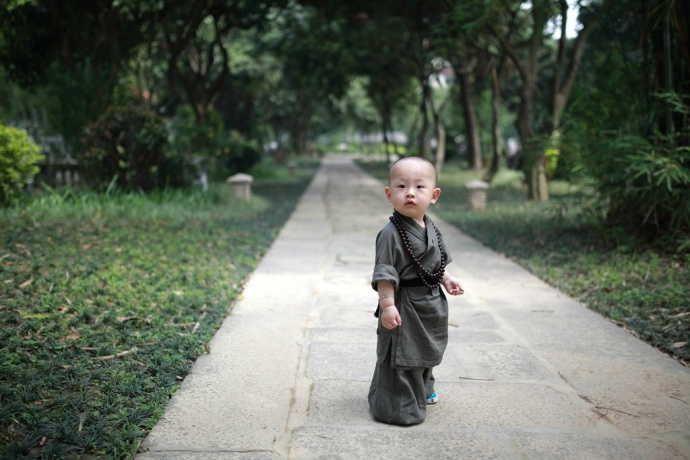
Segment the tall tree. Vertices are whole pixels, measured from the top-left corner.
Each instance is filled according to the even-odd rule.
[[[186,101],[193,109],[198,122],[202,124],[206,121],[209,110],[230,74],[228,54],[228,39],[233,30],[265,27],[272,8],[283,7],[286,2],[281,0],[253,2],[247,1],[196,0],[190,1],[173,1],[169,6],[159,28],[160,38],[164,45],[161,49],[167,61],[167,83],[170,93],[167,98],[161,101],[161,105],[166,105],[176,89],[182,89]]]
[[[62,125],[64,135],[70,140],[78,139],[83,126],[97,117],[110,102],[124,63],[138,44],[147,39],[147,25],[154,20],[156,12],[149,2],[143,2],[138,8],[130,10],[125,2],[115,2],[104,0],[76,0],[68,2],[53,0],[37,0],[22,2],[3,0],[0,4],[0,36],[0,60],[9,77],[14,83],[30,89],[48,86],[59,102],[59,107],[55,110],[61,116],[53,118]]]
[[[369,74],[372,83],[380,90],[384,85],[386,80],[394,79],[398,82],[404,81],[405,75],[385,75],[389,73],[394,74],[402,70],[411,73],[410,77],[415,79],[420,89],[418,106],[421,123],[417,137],[417,153],[421,156],[428,156],[430,120],[430,104],[432,93],[429,84],[430,78],[434,70],[431,61],[437,54],[432,36],[432,24],[436,23],[442,11],[438,3],[415,0],[387,0],[372,2],[361,0],[342,2],[331,0],[302,0],[303,3],[314,5],[319,13],[328,19],[340,18],[353,27],[364,25],[385,34],[391,23],[397,23],[397,28],[392,32],[397,35],[397,40],[389,44],[388,49],[372,49],[370,42],[353,44],[366,52],[368,59],[378,59],[388,54],[391,48],[399,51],[396,62],[388,61],[392,68],[386,68],[381,64],[375,70],[375,74]],[[383,108],[383,118],[388,118],[385,114],[389,109]],[[381,102],[390,96],[381,95]],[[380,86],[377,81],[384,82]]]
[[[492,32],[516,67],[522,83],[516,125],[523,149],[523,167],[528,180],[528,195],[531,200],[545,201],[549,199],[545,167],[544,142],[537,142],[537,135],[549,139],[557,138],[561,116],[567,104],[575,77],[579,68],[585,44],[591,32],[599,22],[599,14],[581,15],[584,20],[576,38],[571,42],[568,38],[566,32],[568,24],[568,5],[566,0],[534,0],[529,9],[525,9],[522,1],[513,2],[509,1],[498,4],[497,17],[503,18],[504,22],[500,27],[492,26]],[[547,27],[550,21],[557,24],[558,37],[556,58],[551,69],[542,69],[542,54],[547,51],[545,44],[547,36]],[[546,104],[546,114],[541,124],[537,124],[535,101],[542,71],[550,71],[548,78],[551,82]],[[604,8],[606,4],[605,0],[598,4],[592,4],[588,6],[593,11]],[[518,34],[523,34],[527,31],[525,38],[526,46],[520,47],[521,40]]]
[[[349,28],[353,41],[358,44],[356,54],[357,58],[353,70],[359,74],[366,77],[366,90],[368,98],[372,101],[379,115],[385,150],[387,157],[390,153],[389,145],[390,143],[389,134],[395,130],[393,124],[393,116],[395,112],[405,100],[413,84],[414,69],[409,60],[405,59],[407,48],[408,40],[400,36],[405,36],[403,20],[394,16],[378,16],[374,18],[364,15],[359,17],[360,21]]]
[[[312,8],[292,3],[272,25],[272,32],[268,40],[268,46],[276,59],[276,63],[280,68],[280,80],[275,83],[276,94],[270,95],[275,115],[280,117],[274,120],[289,133],[292,150],[296,153],[304,153],[308,147],[308,139],[318,107],[331,105],[332,100],[341,98],[347,89],[352,67],[350,50],[343,42],[343,23],[339,17],[328,20]]]
[[[439,21],[434,25],[435,39],[440,42],[440,49],[444,56],[451,62],[458,87],[459,102],[462,109],[465,132],[465,145],[469,167],[477,172],[483,168],[483,160],[480,140],[478,119],[475,103],[476,88],[486,80],[489,67],[489,54],[487,50],[489,43],[481,34],[487,35],[486,30],[482,28],[483,20],[491,13],[484,1],[476,1],[443,0],[444,14],[439,17]]]

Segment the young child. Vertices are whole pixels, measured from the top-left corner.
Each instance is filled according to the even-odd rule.
[[[379,233],[376,240],[376,258],[371,287],[378,292],[379,301],[377,315],[379,319],[377,345],[377,362],[368,397],[371,413],[375,419],[389,424],[410,425],[425,421],[426,405],[438,402],[438,396],[434,390],[433,368],[441,362],[448,340],[448,304],[440,285],[451,295],[460,295],[464,292],[460,283],[445,268],[452,260],[439,231],[426,214],[428,206],[436,202],[441,192],[436,186],[437,172],[432,163],[420,157],[405,157],[392,164],[389,175],[389,184],[385,189],[385,193],[394,210],[391,220]]]

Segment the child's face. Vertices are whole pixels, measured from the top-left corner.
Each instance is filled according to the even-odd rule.
[[[428,206],[436,202],[441,192],[436,186],[436,172],[432,165],[422,160],[412,158],[397,162],[390,171],[390,185],[384,189],[389,202],[393,205],[394,209],[403,215],[422,222]]]

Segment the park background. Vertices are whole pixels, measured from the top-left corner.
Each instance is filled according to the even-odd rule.
[[[100,1],[2,0],[0,22],[0,242],[0,454],[5,457],[131,457],[242,291],[242,285],[288,217],[325,154],[353,154],[367,172],[385,179],[388,163],[400,155],[420,155],[437,163],[444,197],[433,212],[686,365],[690,359],[690,274],[690,112],[689,3],[660,0],[576,1],[350,1]],[[474,179],[490,184],[484,210],[469,212],[465,185]],[[254,178],[251,197],[239,200],[225,180],[240,172]]]

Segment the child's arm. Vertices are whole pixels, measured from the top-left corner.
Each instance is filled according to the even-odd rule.
[[[446,271],[441,281],[448,294],[453,295],[460,295],[464,293],[464,289],[458,280],[453,277],[450,273]]]
[[[394,300],[394,288],[393,284],[387,281],[379,281],[377,284],[377,290],[379,297],[379,304],[381,311],[381,324],[387,329],[393,329],[396,327],[401,325],[401,318],[400,316]]]

